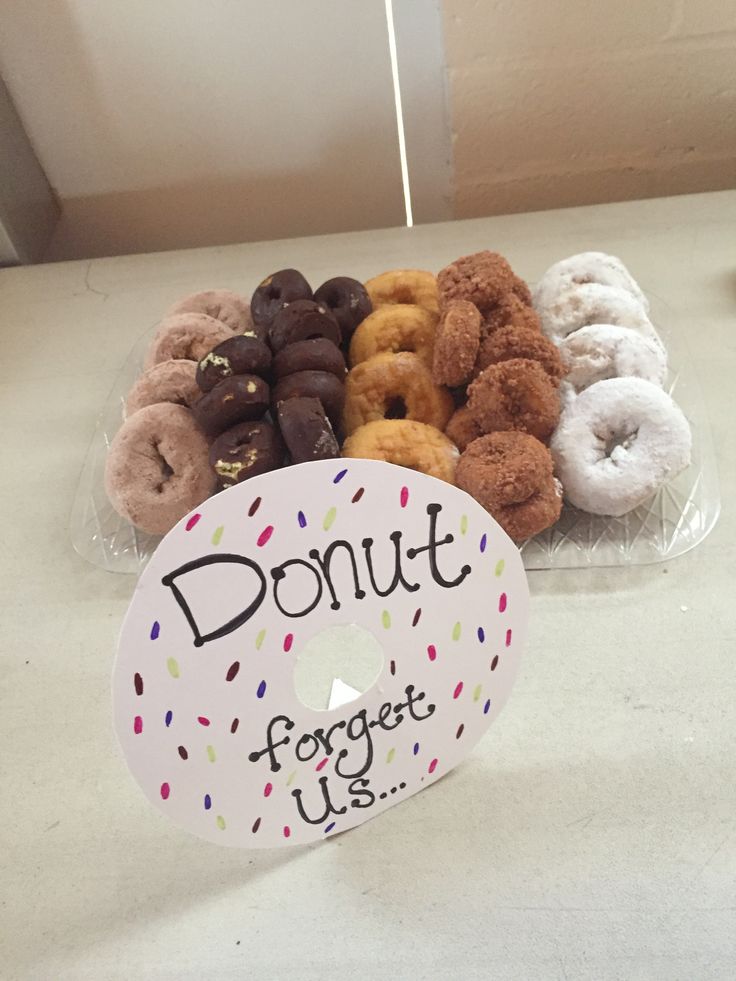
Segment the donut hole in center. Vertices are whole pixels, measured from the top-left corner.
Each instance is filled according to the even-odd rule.
[[[606,458],[611,459],[614,464],[620,455],[616,450],[626,451],[630,450],[638,436],[638,426],[630,430],[626,429],[618,431],[610,431],[599,437],[603,445],[604,454]]]
[[[160,451],[159,444],[155,444],[154,449],[157,457],[157,461],[161,471],[161,480],[156,486],[156,492],[160,494],[162,493],[166,484],[174,474],[174,471]]]
[[[358,698],[374,686],[383,670],[385,661],[383,648],[371,632],[356,623],[332,625],[318,632],[307,642],[296,660],[293,677],[296,694],[300,702],[308,708],[317,711],[325,711],[340,704],[345,704]]]
[[[385,419],[405,419],[407,416],[407,406],[403,397],[399,396],[395,396],[387,401],[386,405],[385,414]]]

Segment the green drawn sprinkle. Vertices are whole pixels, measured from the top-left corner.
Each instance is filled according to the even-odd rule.
[[[218,815],[216,819],[216,824],[220,830],[225,830],[226,825],[224,817],[222,815]]]
[[[266,635],[266,629],[261,629],[258,633],[256,637],[255,644],[256,649],[260,650],[263,643]]]
[[[383,610],[382,615],[382,624],[385,630],[391,628],[391,618],[390,614],[388,610]]]
[[[323,521],[323,530],[328,531],[332,525],[336,517],[337,509],[333,506],[327,512]]]
[[[459,640],[461,635],[461,622],[456,622],[453,628],[452,633],[452,639],[455,641]]]
[[[386,763],[389,764],[393,761],[395,754],[395,748],[391,748],[388,752],[386,759]]]
[[[497,563],[495,569],[495,574],[497,577],[502,575],[504,569],[505,563],[504,559],[500,559]]]
[[[460,523],[460,531],[462,535],[466,534],[468,527],[468,520],[467,515],[462,515]]]
[[[214,763],[216,759],[216,756],[214,748],[212,745],[208,745],[206,748],[207,755],[210,762]]]
[[[224,528],[223,524],[222,526],[217,527],[213,534],[211,541],[213,546],[218,546],[220,543],[223,534]]]
[[[296,775],[297,771],[295,770],[290,774],[287,780],[286,785],[287,787],[290,786]]]
[[[479,700],[481,694],[482,688],[482,684],[477,684],[473,692],[473,701],[476,702]]]
[[[179,678],[180,674],[179,667],[177,662],[175,658],[169,657],[167,661],[167,667],[170,674],[174,679]]]

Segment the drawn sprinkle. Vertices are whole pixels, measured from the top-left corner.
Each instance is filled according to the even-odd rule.
[[[287,779],[286,784],[287,787],[290,786],[294,779],[296,775],[297,771],[296,770],[291,772],[291,773]]]
[[[216,755],[214,747],[211,745],[206,746],[206,751],[209,762],[214,763],[216,760]]]
[[[251,504],[248,511],[248,516],[250,517],[254,516],[260,506],[261,502],[261,496],[255,498]]]
[[[507,604],[507,595],[505,592],[500,594],[498,608],[500,613],[506,612]]]
[[[394,676],[396,671],[396,664],[395,660],[392,659],[390,662],[390,673],[393,677]]]
[[[236,732],[239,725],[239,720],[238,718],[234,718],[230,728],[230,732],[233,734]]]
[[[226,824],[224,817],[221,815],[217,815],[216,821],[217,827],[221,830],[225,830]]]
[[[511,645],[512,637],[512,631],[513,630],[509,629],[506,631],[506,635],[505,644],[507,648]]]
[[[395,754],[395,748],[392,748],[388,751],[386,759],[386,763],[389,764],[393,761]]]
[[[232,682],[237,675],[240,668],[240,664],[237,660],[230,665],[225,678],[227,682]]]
[[[461,535],[466,535],[468,528],[468,520],[467,515],[463,514],[461,517],[460,525],[460,529]]]
[[[384,629],[389,629],[391,626],[391,617],[389,611],[383,609],[381,620],[382,618],[382,624]]]
[[[336,507],[332,506],[327,512],[324,518],[323,523],[323,530],[328,531],[334,522],[336,517],[337,511]]]
[[[476,702],[479,700],[482,690],[482,686],[480,683],[475,686],[473,693],[473,701]]]
[[[173,718],[173,714],[171,710],[166,711],[165,720],[165,724],[167,728],[169,727]]]
[[[487,699],[484,706],[483,711],[484,714],[487,714],[490,708],[491,703],[490,699]]]
[[[298,511],[297,519],[299,525],[303,530],[307,525],[307,520],[302,510]]]
[[[402,486],[400,493],[400,504],[402,508],[406,508],[409,498],[409,491],[407,486]]]
[[[431,644],[427,648],[427,653],[430,661],[435,661],[437,654],[436,650],[435,645]]]
[[[258,633],[256,637],[255,644],[256,649],[260,650],[264,640],[266,636],[266,629],[261,629]]]
[[[487,536],[485,533],[481,536],[479,548],[481,553],[484,553],[487,545]]]
[[[498,577],[502,575],[505,565],[504,559],[500,559],[497,563],[495,567],[495,575]]]
[[[180,676],[179,667],[177,662],[175,658],[169,657],[167,660],[167,668],[170,674],[174,679],[178,679]]]
[[[360,487],[355,493],[351,499],[351,503],[357,503],[362,497],[364,493],[365,489],[364,487]]]
[[[141,676],[139,673],[135,673],[134,678],[134,687],[135,693],[139,696],[143,694],[143,681]]]
[[[454,625],[452,632],[452,637],[453,641],[459,640],[461,635],[461,623],[457,621]]]
[[[258,537],[256,543],[258,547],[262,547],[266,545],[270,539],[273,533],[274,529],[273,525],[267,525],[263,530]]]
[[[328,763],[329,759],[328,757],[324,757],[320,762],[315,768],[317,772],[321,771],[325,766]]]
[[[161,783],[160,791],[160,795],[163,800],[167,800],[170,795],[170,786],[168,782]]]
[[[327,834],[332,831],[335,827],[335,822],[330,822],[324,829],[324,833]]]
[[[483,627],[478,627],[477,632],[477,636],[480,643],[484,643],[485,639],[485,632]]]
[[[150,633],[150,639],[155,641],[158,637],[160,632],[160,625],[158,621],[154,621]]]
[[[463,683],[461,680],[456,686],[453,693],[453,699],[457,699],[460,695],[463,689]]]
[[[337,484],[344,478],[348,471],[347,469],[342,469],[344,470],[339,471],[333,479],[333,484]]]
[[[258,817],[253,824],[252,829],[251,829],[253,834],[257,833],[261,825],[261,819],[262,818]]]
[[[182,744],[178,748],[178,754],[182,760],[188,760],[188,753],[186,749]]]
[[[199,521],[201,517],[201,513],[196,513],[190,517],[186,523],[185,528],[187,532],[192,530],[196,525]]]
[[[491,671],[495,671],[496,668],[498,663],[499,657],[500,656],[496,655],[492,659],[490,667]]]
[[[211,803],[211,798],[209,794],[205,794],[204,797],[204,809],[208,811],[211,807],[212,801]]]
[[[419,607],[415,612],[412,622],[412,627],[415,627],[418,623],[420,619],[422,611]]]
[[[220,524],[215,530],[213,534],[211,542],[213,546],[219,546],[224,530],[224,526]]]
[[[456,739],[458,739],[461,737],[464,730],[464,725],[465,724],[461,723],[458,728],[456,732]]]
[[[207,727],[211,724],[208,718],[201,716],[199,716],[197,720],[199,724],[205,727]]]
[[[272,783],[268,782],[267,782],[264,788],[264,797],[268,798],[270,795],[273,789],[273,787]]]
[[[435,758],[430,762],[428,769],[428,773],[433,773],[436,768],[438,764],[438,760],[439,759]]]
[[[142,733],[143,729],[143,720],[141,716],[135,716],[134,721],[134,733],[138,734]]]
[[[420,747],[418,742],[417,741],[414,745],[413,750],[413,755],[417,755]]]
[[[289,826],[284,826],[283,830],[283,834],[285,838],[289,838],[291,834],[291,830]]]
[[[256,694],[259,699],[263,698],[264,694],[265,694],[267,685],[265,680],[262,680],[259,685]]]
[[[288,633],[285,637],[283,643],[283,648],[284,652],[288,653],[291,649],[293,642],[293,633]]]

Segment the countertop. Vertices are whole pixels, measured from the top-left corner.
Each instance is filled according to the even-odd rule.
[[[736,374],[736,191],[398,229],[0,270],[0,335],[3,347],[2,571],[2,841],[0,977],[11,979],[379,978],[596,979],[731,979],[736,971],[736,630],[734,382]],[[673,312],[672,330],[685,333],[704,388],[718,454],[724,510],[715,529],[697,549],[669,563],[645,567],[531,573],[531,636],[509,704],[471,757],[441,782],[358,829],[311,847],[252,853],[218,848],[179,831],[149,806],[128,774],[111,729],[110,679],[117,633],[135,580],[95,569],[71,550],[68,524],[74,490],[99,410],[131,345],[177,298],[196,289],[222,287],[248,293],[269,270],[296,265],[315,283],[339,273],[364,278],[397,265],[438,269],[456,256],[482,248],[501,250],[524,277],[534,280],[552,261],[583,249],[619,253],[645,288],[664,299]]]

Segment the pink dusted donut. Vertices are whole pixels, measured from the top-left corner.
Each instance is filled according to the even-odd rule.
[[[691,454],[691,432],[685,416],[669,395],[652,383],[638,378],[611,378],[597,382],[567,404],[550,444],[557,474],[563,485],[566,498],[577,508],[593,514],[622,516],[646,501],[667,481],[689,466]]]
[[[105,490],[115,511],[138,528],[150,534],[163,535],[191,510],[203,502],[214,490],[214,476],[209,464],[209,446],[188,408],[170,403],[158,403],[141,408],[125,421],[110,444],[105,469]]]
[[[185,313],[201,313],[225,323],[236,335],[255,330],[250,310],[250,302],[235,292],[223,289],[217,289],[194,293],[182,299],[173,305],[165,316],[167,317]]]
[[[128,417],[145,406],[165,402],[183,405],[190,408],[199,397],[201,393],[196,381],[197,362],[181,359],[174,359],[161,362],[143,372],[131,389],[126,399],[124,415]]]
[[[627,327],[647,336],[658,339],[655,329],[641,304],[626,291],[620,288],[594,283],[589,283],[572,287],[560,294],[550,305],[538,309],[543,332],[558,345],[570,333],[593,324],[607,324]]]
[[[224,323],[205,314],[195,313],[184,313],[168,317],[161,321],[147,354],[144,365],[146,369],[164,361],[181,359],[195,361],[199,361],[218,344],[234,335],[232,330]]]
[[[640,288],[623,263],[618,257],[601,252],[584,252],[556,262],[543,275],[533,291],[533,306],[540,311],[554,302],[560,294],[572,287],[585,284],[594,283],[622,289],[631,295],[647,313],[649,308],[648,301]]]
[[[559,353],[566,370],[565,381],[579,392],[604,379],[618,377],[640,377],[662,388],[667,373],[667,357],[664,347],[656,340],[629,328],[606,324],[596,324],[584,327],[567,336],[559,346]]]

